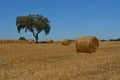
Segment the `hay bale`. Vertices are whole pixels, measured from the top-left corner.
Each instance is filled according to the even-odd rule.
[[[47,43],[50,43],[48,44],[55,42],[52,40],[48,40]]]
[[[33,40],[28,40],[29,45],[30,44],[34,44],[36,42]]]
[[[97,51],[99,47],[99,41],[96,37],[92,36],[82,36],[84,37],[79,37],[76,41],[76,50],[77,52],[81,52],[92,53]]]
[[[0,43],[3,43],[2,39],[1,41],[0,39]]]
[[[17,41],[13,40],[5,39],[7,40],[2,40],[2,43],[15,43]]]
[[[71,44],[72,41],[68,39],[65,39],[61,41],[61,45],[67,46]]]

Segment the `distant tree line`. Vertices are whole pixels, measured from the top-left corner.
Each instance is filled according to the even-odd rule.
[[[120,41],[120,38],[115,38],[117,39],[111,39],[107,40],[103,39],[99,41]]]
[[[108,40],[104,39],[99,40],[101,41],[120,41],[120,38],[115,38],[117,39],[110,39]],[[28,41],[24,36],[20,36],[18,40],[23,40]],[[77,40],[73,39],[69,39],[70,41],[75,42]],[[42,41],[42,43],[46,43],[46,41]]]
[[[120,41],[120,38],[116,38],[118,39],[109,39],[109,41]]]

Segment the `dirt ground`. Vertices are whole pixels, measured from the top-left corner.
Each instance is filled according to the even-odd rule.
[[[99,50],[95,53],[91,54],[85,53],[77,53],[75,47],[75,43],[72,43],[72,44],[68,46],[64,46],[59,43],[54,43],[50,44],[44,43],[36,44],[16,43],[0,43],[0,80],[120,80],[120,42],[116,42],[118,41],[114,42],[100,42],[100,46]]]

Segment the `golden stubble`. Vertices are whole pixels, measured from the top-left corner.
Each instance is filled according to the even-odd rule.
[[[37,44],[23,44],[25,43],[20,44],[14,43],[15,44],[10,43],[0,44],[0,80],[89,80],[120,80],[120,42],[100,42],[100,47],[97,52],[92,54],[82,53],[77,53],[75,47],[75,43],[70,44],[72,45],[66,46],[62,46],[61,43],[57,43],[49,44],[45,43]]]

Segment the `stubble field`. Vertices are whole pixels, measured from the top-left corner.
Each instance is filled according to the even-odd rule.
[[[91,54],[85,53],[76,53],[75,44],[75,43],[70,44],[72,45],[67,46],[63,46],[59,43],[54,43],[50,44],[44,43],[39,44],[35,44],[15,43],[0,43],[0,80],[120,80],[120,42],[100,42],[100,46],[99,50],[95,53]]]

